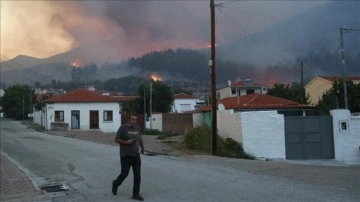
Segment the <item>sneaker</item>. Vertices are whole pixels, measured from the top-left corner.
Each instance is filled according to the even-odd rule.
[[[135,195],[133,195],[132,199],[140,201],[144,201],[144,198],[139,194]]]
[[[113,195],[117,195],[117,186],[115,185],[115,181],[116,180],[112,181],[112,191]]]

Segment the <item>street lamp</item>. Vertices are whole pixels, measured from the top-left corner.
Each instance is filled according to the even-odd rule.
[[[149,109],[150,117],[150,131],[152,128],[152,83],[153,79],[155,81],[161,80],[160,77],[156,76],[157,75],[152,75],[150,79],[150,105]]]
[[[150,83],[150,104],[148,105],[150,105],[149,109],[150,117],[150,130],[152,130],[152,78],[151,76]]]

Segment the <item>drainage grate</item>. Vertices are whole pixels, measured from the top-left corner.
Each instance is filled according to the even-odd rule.
[[[58,192],[67,191],[68,189],[68,187],[62,184],[60,185],[45,185],[40,187],[40,189],[45,191],[48,192]]]

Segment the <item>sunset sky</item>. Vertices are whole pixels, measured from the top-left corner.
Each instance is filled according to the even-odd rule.
[[[107,1],[19,1],[1,0],[1,61],[8,60],[20,55],[26,55],[39,58],[46,58],[72,49],[79,46],[104,41],[110,41],[116,48],[110,49],[111,53],[122,58],[140,55],[153,50],[158,50],[166,48],[204,48],[208,46],[210,39],[210,14],[209,1]],[[229,2],[216,10],[217,30],[217,44],[224,44],[229,43],[236,38],[243,37],[264,29],[282,21],[302,11],[324,3],[323,1],[215,1],[215,4]]]

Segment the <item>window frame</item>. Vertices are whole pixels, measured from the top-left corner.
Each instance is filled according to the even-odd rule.
[[[111,110],[104,110],[103,113],[103,120],[107,122],[112,122],[113,120],[113,111]]]
[[[64,122],[64,111],[62,110],[58,110],[54,112],[54,121],[57,122]]]

